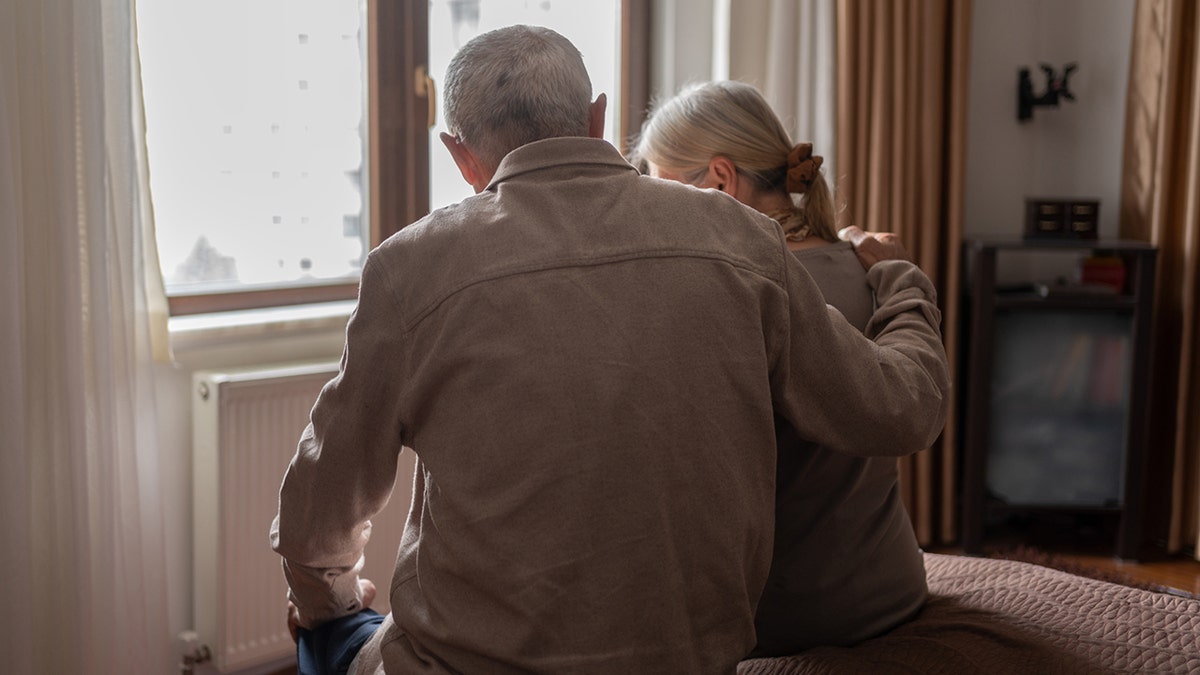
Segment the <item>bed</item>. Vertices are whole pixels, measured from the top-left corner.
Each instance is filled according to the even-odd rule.
[[[795,656],[746,660],[739,665],[738,675],[788,675],[838,673],[949,673],[1200,673],[1200,599],[1127,587],[1023,562],[926,553],[926,564],[931,597],[916,619],[884,635],[848,648],[822,647]]]

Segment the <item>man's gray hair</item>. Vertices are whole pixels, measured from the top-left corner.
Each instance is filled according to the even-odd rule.
[[[444,98],[446,122],[449,132],[470,148],[489,170],[494,170],[504,156],[522,145],[546,138],[587,135],[589,130],[591,83],[578,49],[563,36],[547,28],[517,25],[487,32],[471,40],[458,51],[447,69]]]

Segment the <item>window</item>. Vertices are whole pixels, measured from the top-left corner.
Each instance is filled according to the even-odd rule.
[[[476,34],[510,23],[544,24],[562,32],[582,49],[596,91],[609,94],[608,138],[616,143],[640,122],[647,95],[647,0],[621,0],[581,3],[565,0],[256,1],[214,0],[204,3],[140,0],[137,9],[151,179],[161,265],[173,315],[353,298],[362,264],[371,246],[434,208],[458,200],[470,192],[436,137],[443,128],[435,104],[439,82],[454,51]]]
[[[215,297],[242,304],[268,301],[282,289],[310,290],[294,297],[318,297],[339,285],[351,292],[370,242],[366,204],[367,87],[365,14],[356,0],[296,3],[223,0],[196,3],[144,0],[138,7],[151,183],[162,273],[175,310],[192,298]]]

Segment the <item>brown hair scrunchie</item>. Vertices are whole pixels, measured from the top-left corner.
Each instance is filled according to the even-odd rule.
[[[806,192],[812,184],[823,161],[823,157],[812,155],[812,143],[802,143],[796,145],[789,153],[787,159],[787,167],[786,188],[789,193],[801,194]]]

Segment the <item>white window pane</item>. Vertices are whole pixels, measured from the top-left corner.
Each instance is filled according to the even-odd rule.
[[[204,2],[138,0],[137,12],[146,112],[151,184],[161,265],[169,294],[239,290],[357,279],[367,247],[365,81],[365,13],[358,0],[211,0]]]
[[[523,24],[548,27],[562,34],[580,50],[592,82],[593,97],[605,92],[608,101],[605,125],[606,138],[615,145],[617,132],[616,111],[620,109],[619,92],[620,26],[621,0],[437,0],[430,2],[429,70],[440,92],[445,79],[445,73],[451,59],[460,47],[476,35],[508,25]],[[430,155],[431,208],[435,209],[458,201],[470,195],[473,190],[464,181],[437,135],[446,129],[440,110],[438,124],[431,130]]]

